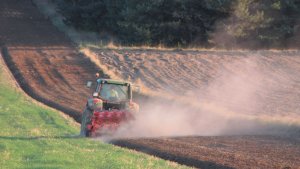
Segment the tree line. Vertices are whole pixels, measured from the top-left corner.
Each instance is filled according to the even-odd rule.
[[[294,0],[200,0],[115,0],[53,0],[58,4],[60,11],[65,16],[65,23],[73,26],[78,29],[96,32],[108,35],[113,38],[116,43],[123,45],[143,45],[154,46],[161,45],[169,47],[220,47],[231,48],[235,47],[254,48],[270,48],[275,47],[286,48],[290,44],[297,43],[297,38],[300,34],[300,0]]]

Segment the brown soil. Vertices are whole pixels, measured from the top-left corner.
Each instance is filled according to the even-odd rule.
[[[164,138],[142,139],[130,139],[113,141],[114,144],[130,148],[163,158],[199,168],[207,169],[216,168],[226,169],[233,168],[262,168],[283,169],[292,168],[299,169],[300,165],[300,140],[293,138],[285,138],[270,136],[220,136],[218,137],[192,137]]]
[[[89,59],[77,52],[76,48],[65,35],[56,29],[47,18],[42,16],[34,5],[30,0],[2,0],[0,3],[0,39],[1,51],[7,64],[20,85],[29,95],[38,100],[63,111],[70,115],[79,121],[81,112],[85,105],[86,99],[90,91],[84,87],[86,81],[93,79],[93,75],[98,69]],[[123,140],[115,142],[116,144],[135,148],[161,157],[197,167],[206,168],[294,168],[300,167],[299,160],[300,158],[299,139],[295,138],[291,138],[243,136],[237,136],[235,137],[193,137],[171,138],[145,139]],[[288,116],[290,113],[295,117],[299,117],[299,85],[299,55],[296,51],[295,59],[291,61],[292,69],[284,69],[284,74],[289,72],[289,77],[293,80],[291,84],[287,85],[296,88],[291,93],[290,97],[284,96],[285,101],[291,99],[296,101],[291,102],[284,111],[288,110],[284,116]],[[180,72],[184,65],[177,67],[179,63],[175,59],[174,67],[170,66],[170,70],[174,69],[175,72],[162,70],[163,76],[157,76],[150,71],[155,69],[147,63],[139,71],[135,71],[134,67],[131,67],[133,74],[127,74],[134,77],[136,73],[141,75],[152,76],[157,79],[151,81],[151,78],[141,79],[149,83],[151,87],[155,87],[160,77],[163,84],[170,85],[170,81],[161,78],[169,77],[172,81],[176,81],[176,71]],[[175,85],[170,87],[175,89],[180,89],[180,85],[193,87],[193,85],[199,86],[210,81],[202,81],[200,77],[196,78],[187,72],[183,72],[185,80],[190,78],[200,80],[197,85],[192,82]],[[284,89],[275,95],[278,99],[271,105],[276,105],[282,96],[280,92],[287,92]],[[190,71],[206,72],[206,70],[198,70],[199,66]],[[215,71],[211,71],[208,76],[214,76]],[[134,62],[135,61],[127,62],[123,60],[117,64]],[[165,59],[161,58],[162,65],[165,65]],[[218,61],[219,66],[224,66],[224,64]],[[282,62],[271,62],[275,65]],[[205,60],[203,60],[203,65],[207,65]],[[126,65],[119,69],[130,67]],[[286,84],[282,88],[287,89]],[[154,58],[153,63],[157,62]],[[225,60],[230,57],[224,57]],[[286,63],[286,60],[281,61]]]
[[[13,0],[0,1],[0,39],[2,52],[6,62],[23,89],[33,97],[49,105],[57,108],[69,114],[79,121],[81,111],[83,108],[89,92],[84,86],[86,81],[93,78],[94,73],[98,70],[94,64],[88,59],[81,55],[65,36],[64,34],[57,30],[47,18],[44,18],[30,0],[23,1]]]

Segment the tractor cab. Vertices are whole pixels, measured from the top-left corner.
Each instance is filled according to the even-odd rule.
[[[127,82],[123,82],[114,80],[106,79],[97,79],[97,84],[94,92],[93,95],[94,98],[98,98],[102,100],[103,104],[103,108],[104,110],[117,109],[125,109],[127,104],[129,104],[132,100],[132,91],[131,84]]]
[[[116,101],[124,101],[129,100],[129,102],[132,98],[132,93],[131,84],[126,82],[121,82],[112,80],[102,79],[97,79],[97,84],[94,94],[93,92],[93,97],[98,97],[103,99],[104,100],[113,102]]]

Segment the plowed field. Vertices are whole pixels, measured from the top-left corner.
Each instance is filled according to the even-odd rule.
[[[47,18],[43,17],[31,1],[27,0],[26,1],[9,0],[0,2],[0,38],[1,46],[5,59],[13,73],[24,90],[37,99],[64,111],[78,119],[88,93],[87,89],[83,87],[86,80],[92,78],[97,69],[88,59],[80,55],[70,41],[66,38],[64,34],[58,31]]]
[[[121,78],[140,81],[150,90],[175,97],[181,96],[192,103],[188,110],[183,109],[184,114],[172,118],[172,113],[176,112],[178,104],[170,108],[165,106],[171,104],[167,102],[152,102],[140,106],[143,108],[158,105],[157,113],[147,113],[146,119],[155,123],[141,123],[136,126],[146,126],[145,130],[132,132],[139,133],[143,136],[175,135],[220,135],[225,133],[238,134],[261,134],[272,133],[273,129],[280,129],[279,136],[190,137],[143,139],[134,139],[114,141],[116,144],[133,148],[171,160],[201,168],[299,168],[300,151],[299,130],[298,126],[300,109],[300,56],[299,51],[278,51],[246,52],[240,51],[220,52],[208,51],[204,52],[188,51],[106,50],[92,49],[100,58],[102,63]],[[86,81],[93,78],[94,73],[99,70],[89,59],[82,55],[66,36],[55,28],[48,19],[41,14],[30,0],[0,0],[0,42],[2,53],[7,64],[22,88],[30,95],[38,100],[63,111],[79,120],[80,114],[84,107],[89,91],[83,87]],[[198,103],[205,108],[201,116],[186,115]],[[253,131],[257,123],[249,123],[253,118],[263,119],[268,129],[262,127],[262,131],[272,131],[272,132],[259,132],[261,128],[257,128]],[[241,116],[243,120],[239,124],[235,118],[233,126],[227,127],[232,121],[228,120],[228,114],[235,117]],[[219,115],[218,117],[204,116],[208,112]],[[238,130],[237,132],[221,131],[222,128]],[[268,126],[268,120],[272,121],[272,127]],[[245,132],[238,128],[249,129]],[[223,116],[226,116],[227,120],[223,122]],[[186,103],[181,103],[180,108]],[[198,114],[195,110],[192,114]],[[281,134],[287,132],[287,136]],[[156,130],[151,130],[152,126]],[[292,129],[288,127],[293,125]]]

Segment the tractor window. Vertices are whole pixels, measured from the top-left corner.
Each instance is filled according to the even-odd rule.
[[[113,84],[109,84],[105,83],[106,84],[102,84],[100,91],[100,96],[104,99],[110,101],[120,101],[128,99],[128,86],[122,85]]]

